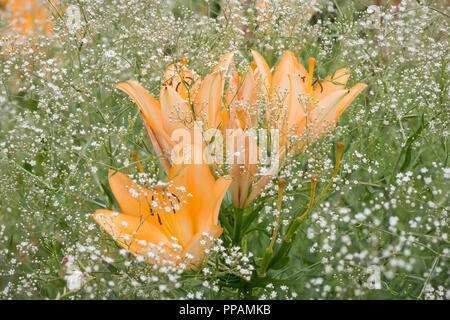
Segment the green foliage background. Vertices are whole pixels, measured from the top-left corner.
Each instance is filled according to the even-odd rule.
[[[400,299],[449,298],[448,186],[450,175],[448,160],[448,69],[448,12],[444,1],[404,1],[404,10],[395,9],[390,1],[383,2],[380,29],[367,28],[369,1],[316,1],[318,11],[308,20],[304,3],[273,4],[268,22],[260,21],[253,1],[173,1],[80,1],[60,1],[58,10],[54,11],[55,35],[49,39],[42,36],[8,49],[6,42],[2,43],[0,101],[0,298],[53,299],[217,298],[330,299]],[[236,258],[235,262],[225,263],[220,255],[212,257],[209,273],[191,272],[175,278],[121,253],[116,243],[93,222],[92,213],[99,208],[118,208],[107,183],[107,170],[112,167],[135,177],[138,171],[129,154],[137,150],[147,172],[154,178],[163,180],[165,176],[145,135],[135,105],[113,85],[128,79],[136,79],[158,98],[162,75],[168,64],[187,56],[190,67],[204,76],[224,53],[236,49],[236,66],[243,72],[249,65],[251,48],[260,51],[271,66],[275,66],[285,50],[292,50],[303,64],[312,56],[317,60],[318,75],[323,78],[344,66],[351,68],[350,84],[361,82],[370,85],[348,108],[333,133],[307,150],[284,175],[292,187],[287,189],[283,216],[287,221],[302,212],[307,204],[310,186],[302,171],[319,173],[319,189],[326,185],[333,170],[337,140],[345,144],[339,177],[330,191],[313,209],[309,218],[302,225],[285,265],[261,279],[254,275],[251,281],[244,280],[238,266],[257,268],[269,237],[277,191],[266,192],[252,210],[261,209],[245,230],[241,245],[242,255],[253,254],[248,263]],[[78,267],[89,274],[89,281],[78,291],[66,290],[64,256],[74,256]],[[62,9],[70,4],[81,7],[83,26],[75,35],[67,32]],[[374,290],[366,288],[367,268],[374,265],[381,269],[382,289]],[[234,215],[229,196],[224,201],[221,214],[222,223],[233,223]],[[231,258],[231,232],[226,229],[222,238]],[[9,29],[4,20],[2,30]]]

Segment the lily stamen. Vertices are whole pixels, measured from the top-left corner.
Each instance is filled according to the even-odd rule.
[[[321,94],[323,91],[323,87],[319,79],[319,77],[318,75],[316,79],[313,83],[312,86],[313,86],[317,83],[318,83],[321,89]]]
[[[188,61],[189,60],[185,57],[181,57],[180,59],[180,63],[183,65],[187,65]]]
[[[139,158],[138,153],[137,151],[134,151],[130,154],[134,161],[138,169],[141,173],[145,173],[145,172],[141,164],[141,162]]]
[[[307,92],[310,94],[312,94],[312,82],[314,70],[315,62],[315,58],[310,57],[312,58],[308,58],[308,62],[309,70],[308,77]]]

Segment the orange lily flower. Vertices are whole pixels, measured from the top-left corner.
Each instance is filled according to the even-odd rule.
[[[172,165],[164,155],[170,154],[175,143],[171,138],[173,132],[180,128],[193,130],[193,121],[203,121],[208,128],[218,128],[221,124],[220,110],[221,106],[224,86],[224,74],[231,62],[234,52],[229,52],[222,57],[214,71],[202,80],[195,72],[186,68],[186,59],[182,58],[180,63],[170,65],[165,72],[163,84],[161,88],[159,102],[137,82],[132,80],[115,85],[120,89],[127,93],[138,105],[149,137],[156,153],[161,157],[161,162],[167,173]]]
[[[300,64],[292,52],[286,51],[277,67],[272,75],[267,63],[258,52],[251,50],[253,56],[259,72],[258,82],[263,94],[266,95],[268,101],[278,100],[282,105],[281,110],[277,110],[277,102],[273,103],[267,114],[267,122],[272,120],[273,113],[279,111],[275,117],[279,120],[273,121],[277,128],[281,128],[283,135],[282,139],[292,134],[302,138],[304,129],[308,125],[315,134],[314,140],[320,137],[335,125],[339,117],[356,97],[367,85],[359,83],[349,89],[344,89],[349,77],[349,70],[344,68],[337,71],[322,82],[318,80],[314,81],[313,75],[315,64],[315,58],[308,58],[309,72]]]
[[[216,180],[211,173],[207,163],[200,164],[176,164],[170,169],[167,187],[156,186],[153,191],[137,184],[124,174],[109,170],[109,183],[112,191],[122,211],[121,213],[102,209],[97,210],[94,215],[95,221],[108,233],[113,237],[118,244],[132,253],[142,257],[149,263],[163,264],[168,262],[175,264],[182,262],[187,264],[188,268],[196,269],[200,265],[205,254],[205,248],[220,236],[223,230],[218,224],[218,215],[222,200],[231,182],[230,178],[223,176]],[[209,241],[205,235],[209,234]]]
[[[238,144],[237,148],[245,148],[245,150],[230,150],[231,153],[237,152],[239,154],[244,153],[243,163],[239,161],[238,156],[234,156],[230,165],[230,174],[233,178],[230,188],[231,197],[235,207],[244,209],[249,189],[255,178],[255,176],[258,172],[256,161],[251,161],[250,157],[253,156],[259,157],[260,153],[259,148],[253,138],[245,135],[244,131],[248,129],[255,128],[257,124],[257,111],[255,105],[257,99],[256,82],[254,73],[251,67],[242,81],[238,73],[234,70],[228,87],[225,96],[225,100],[228,108],[223,108],[221,112],[222,122],[225,124],[222,129],[232,129],[236,135],[232,139],[239,139],[238,136],[241,135],[243,145]]]
[[[300,64],[292,52],[286,51],[273,73],[264,58],[254,50],[250,50],[255,60],[241,85],[240,75],[234,75],[227,92],[226,98],[230,115],[225,108],[222,117],[229,127],[239,127],[243,129],[256,126],[255,102],[257,94],[261,94],[267,104],[266,119],[269,127],[281,129],[280,148],[276,158],[279,162],[285,157],[286,146],[292,146],[290,153],[303,150],[307,145],[315,141],[332,128],[337,122],[339,117],[356,97],[367,85],[359,83],[349,89],[345,89],[346,84],[349,77],[349,70],[344,68],[339,70],[320,83],[319,79],[313,81],[313,75],[315,63],[315,58],[308,59],[309,72]],[[258,196],[276,172],[272,170],[260,178],[253,187],[249,196],[248,191],[251,184],[255,179],[257,168],[246,163],[237,176],[237,168],[233,177],[238,176],[233,182],[230,189],[235,198],[234,203],[241,207],[246,207]],[[299,145],[292,145],[289,140],[289,136],[301,141]],[[246,107],[239,107],[240,103]]]

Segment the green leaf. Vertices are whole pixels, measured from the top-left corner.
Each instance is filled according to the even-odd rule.
[[[278,270],[284,267],[289,263],[290,259],[290,257],[288,256],[283,256],[270,266],[271,269]]]

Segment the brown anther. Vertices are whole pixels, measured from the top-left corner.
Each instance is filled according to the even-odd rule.
[[[152,215],[154,215],[154,210],[151,205],[149,205],[150,215],[154,216]],[[153,194],[151,198],[152,202],[153,204],[154,199],[154,195]]]
[[[317,181],[319,177],[318,174],[311,174],[311,180],[312,182],[316,182]]]
[[[156,216],[157,214],[157,218],[160,225],[162,225],[162,223],[159,215],[157,212]]]
[[[318,75],[317,78],[315,82],[316,84],[316,81],[319,85],[321,89],[321,94],[323,91],[323,87],[320,81]]]
[[[336,145],[338,149],[343,149],[344,147],[344,143],[340,142],[337,142]]]
[[[184,79],[184,81],[190,85],[192,83],[193,79],[193,78],[189,76],[185,76]],[[189,82],[186,80],[191,80]]]
[[[316,79],[312,84],[313,85],[314,85],[318,82],[319,78],[318,75]]]
[[[178,92],[179,85],[182,83],[180,81],[177,85],[175,90]]]
[[[177,195],[173,194],[171,195],[174,196],[178,203],[179,204],[180,204],[180,200]]]

